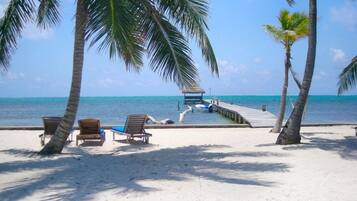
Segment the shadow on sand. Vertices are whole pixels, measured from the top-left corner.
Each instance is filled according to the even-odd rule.
[[[342,139],[332,139],[317,137],[317,135],[332,135],[337,133],[329,132],[301,132],[301,136],[306,142],[298,144],[290,145],[276,145],[275,143],[261,144],[256,145],[256,147],[264,147],[277,146],[281,146],[283,150],[287,150],[288,151],[293,150],[320,149],[326,151],[335,152],[340,155],[341,158],[348,160],[357,160],[357,137],[353,136],[346,136]]]
[[[338,153],[341,157],[341,158],[349,160],[357,160],[357,137],[351,136],[345,136],[344,139],[330,139],[318,137],[306,137],[303,133],[302,138],[309,141],[310,142],[299,144],[300,145],[288,146],[283,147],[284,150],[311,149],[320,149],[325,151],[329,151]],[[310,135],[308,136],[312,136],[314,135]]]
[[[165,181],[169,180],[182,181],[193,178],[198,178],[237,185],[249,185],[267,187],[274,185],[275,183],[271,181],[265,181],[257,178],[256,174],[260,172],[279,172],[288,171],[289,167],[283,163],[274,163],[266,162],[262,163],[254,162],[238,162],[239,157],[283,157],[284,155],[278,153],[268,152],[226,152],[229,147],[220,145],[207,145],[203,146],[188,146],[169,149],[152,150],[138,153],[126,154],[120,147],[111,154],[90,154],[81,149],[70,147],[66,149],[75,154],[68,155],[60,155],[52,157],[43,157],[35,156],[26,161],[5,162],[0,164],[0,176],[28,171],[37,171],[41,176],[33,178],[25,176],[22,180],[6,184],[7,187],[0,189],[0,196],[1,200],[19,200],[31,195],[34,191],[44,190],[50,187],[51,191],[57,192],[45,196],[43,200],[87,200],[92,198],[97,193],[108,190],[112,190],[119,195],[124,192],[142,193],[161,190],[161,189],[143,185],[143,181]],[[0,151],[1,154],[20,155],[27,155],[30,151],[11,149]],[[233,163],[224,159],[228,158],[235,157]],[[225,149],[224,152],[218,152],[219,149]]]

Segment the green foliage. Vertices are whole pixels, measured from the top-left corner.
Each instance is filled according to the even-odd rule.
[[[7,9],[5,11],[4,16],[0,20],[0,65],[6,70],[10,64],[11,55],[17,47],[17,38],[21,36],[21,32],[23,29],[26,23],[32,19],[35,8],[35,3],[31,0],[11,0],[8,5]]]
[[[291,46],[292,44],[298,40],[307,36],[308,34],[308,16],[305,14],[296,12],[291,14],[286,10],[282,10],[278,18],[280,25],[281,26],[277,27],[272,25],[264,25],[266,31],[273,36],[276,41],[283,43],[286,48]]]
[[[61,16],[59,11],[60,3],[59,5],[59,0],[41,0],[38,8],[37,19],[38,26],[41,27],[45,28],[57,25],[60,21]]]
[[[97,44],[100,51],[108,50],[110,58],[117,56],[124,60],[128,70],[133,68],[138,71],[143,64],[142,60],[142,56],[144,49],[139,27],[140,20],[138,14],[139,12],[133,4],[129,1],[123,0],[124,1],[110,0],[106,1],[100,0],[88,0],[88,21],[86,38],[91,41],[90,46]]]
[[[339,76],[338,89],[338,94],[340,95],[344,92],[356,86],[357,74],[357,56],[355,56],[352,60],[350,64],[346,67],[343,70]]]
[[[202,54],[213,73],[218,75],[218,67],[214,52],[206,33],[207,27],[208,4],[207,0],[113,0],[85,0],[87,10],[86,39],[89,43],[90,47],[97,46],[99,51],[108,51],[110,58],[118,57],[124,61],[128,70],[132,70],[139,71],[143,65],[143,54],[147,52],[150,59],[150,64],[153,71],[157,72],[166,80],[172,80],[181,87],[184,85],[193,85],[198,78],[197,69],[192,60],[192,55],[187,36],[194,38],[197,42],[202,51]],[[60,22],[61,17],[60,12],[60,0],[40,0],[39,6],[36,13],[35,4],[30,0],[12,0],[5,15],[1,20],[0,29],[0,61],[3,67],[8,67],[11,54],[16,48],[16,41],[21,35],[23,25],[36,16],[36,20],[39,27],[46,28],[56,25]]]
[[[143,19],[145,19],[143,24],[144,29],[147,30],[145,37],[148,42],[148,52],[151,57],[151,61],[150,61],[153,71],[158,72],[167,80],[174,80],[178,84],[188,86],[194,84],[197,75],[197,71],[191,58],[190,59],[191,51],[188,45],[188,42],[176,27],[171,24],[168,19],[163,16],[150,5],[146,4],[145,6],[148,11],[143,13]]]
[[[202,51],[202,54],[211,68],[212,73],[219,74],[218,67],[214,52],[207,35],[205,31],[208,29],[206,21],[208,14],[208,5],[207,1],[203,0],[180,1],[176,0],[161,0],[159,9],[164,13],[168,13],[171,19],[172,19],[180,26],[191,36],[195,38],[199,45]]]

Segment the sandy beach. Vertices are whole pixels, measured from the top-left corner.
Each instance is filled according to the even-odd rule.
[[[139,144],[128,144],[112,140],[112,133],[107,130],[107,140],[102,147],[91,143],[76,147],[73,141],[64,150],[63,154],[52,157],[41,157],[33,153],[40,149],[39,131],[0,131],[0,200],[167,200],[174,201],[245,200],[309,200],[320,201],[337,200],[352,201],[356,200],[357,179],[356,175],[357,159],[357,138],[352,126],[328,126],[324,127],[302,127],[302,144],[285,146],[274,145],[277,134],[268,133],[269,129],[236,128],[202,129],[152,129],[147,131],[153,134],[149,145]]]

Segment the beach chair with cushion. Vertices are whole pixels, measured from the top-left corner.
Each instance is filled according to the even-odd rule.
[[[145,114],[132,114],[134,115],[129,115],[127,118],[124,126],[117,126],[112,128],[111,130],[113,133],[113,140],[115,140],[115,134],[124,135],[125,135],[128,143],[136,138],[140,138],[143,142],[147,144],[149,143],[149,137],[153,136],[152,135],[152,134],[146,132],[144,128],[144,125],[147,119],[147,115]]]
[[[81,140],[85,142],[87,140],[98,140],[102,143],[101,144],[105,141],[105,135],[104,128],[103,130],[100,126],[100,120],[96,119],[82,119],[78,121],[78,122],[80,133],[77,135],[76,140],[76,144],[78,147],[78,141]]]
[[[41,142],[42,147],[45,143],[45,138],[47,137],[51,137],[55,134],[56,130],[62,119],[62,117],[42,117],[44,129],[44,133],[39,135]],[[70,135],[70,140],[68,141],[72,141],[73,139],[73,132],[71,132]]]

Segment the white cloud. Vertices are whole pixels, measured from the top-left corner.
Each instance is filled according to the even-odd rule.
[[[264,68],[258,71],[254,73],[256,73],[256,74],[261,76],[262,77],[271,77],[272,75],[271,71],[267,69],[264,69]]]
[[[40,83],[44,82],[44,79],[42,77],[38,76],[37,77],[36,76],[34,80],[38,83]]]
[[[351,31],[357,31],[357,5],[355,2],[345,1],[345,2],[342,6],[338,7],[333,7],[331,10],[331,16],[333,20],[334,21],[341,24]]]
[[[318,71],[314,77],[315,79],[319,81],[323,79],[325,77],[326,77],[327,74],[323,71],[319,71],[319,73]]]
[[[346,60],[346,56],[343,50],[335,48],[330,48],[330,53],[332,57],[333,62],[337,62],[344,61]]]
[[[19,73],[13,72],[7,71],[9,72],[4,72],[4,76],[3,74],[4,78],[6,78],[8,80],[17,80],[21,79],[25,77],[25,74],[21,72]],[[1,74],[0,76],[2,76]]]
[[[23,33],[23,36],[28,39],[33,40],[44,40],[48,39],[53,36],[53,30],[49,28],[50,29],[41,29],[37,28],[35,24],[34,23],[30,23],[25,29]]]
[[[262,61],[262,58],[258,57],[255,57],[253,60],[254,63],[258,64],[262,63],[263,59]]]
[[[222,60],[218,59],[218,63],[220,71],[220,79],[219,77],[220,82],[224,87],[229,88],[233,88],[237,90],[241,90],[248,84],[252,82],[258,82],[263,81],[267,79],[270,79],[271,75],[269,70],[262,70],[260,69],[259,71],[254,67],[243,64],[236,63],[226,60]]]
[[[101,79],[97,81],[97,85],[104,87],[110,87],[117,86],[115,87],[122,86],[124,85],[123,82],[118,79],[114,79],[110,77],[106,77],[106,78]]]
[[[226,60],[218,60],[219,70],[220,68],[220,73],[221,75],[230,76],[237,74],[242,73],[247,70],[247,66],[243,64],[234,64]]]

